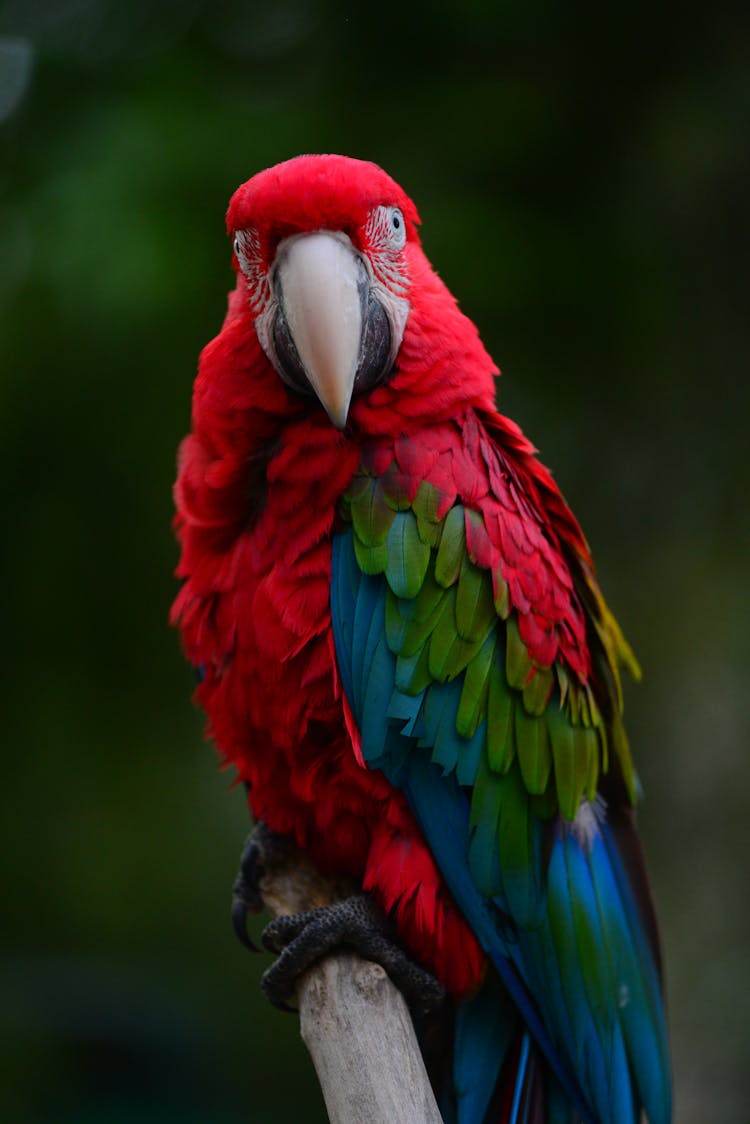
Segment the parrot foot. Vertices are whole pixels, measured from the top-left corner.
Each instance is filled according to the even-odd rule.
[[[271,831],[264,822],[259,821],[246,840],[241,857],[239,871],[233,885],[231,915],[233,928],[237,937],[244,946],[255,953],[260,951],[251,939],[247,930],[247,915],[260,912],[264,905],[259,884],[268,870],[273,869],[288,853],[292,845],[287,838]]]
[[[383,967],[405,998],[414,1015],[423,1016],[436,1010],[444,1003],[447,993],[442,984],[431,974],[414,962],[395,941],[395,930],[382,911],[368,894],[359,894],[320,908],[276,918],[263,931],[261,940],[266,950],[279,954],[275,963],[264,973],[261,983],[262,990],[273,1005],[285,1011],[294,1010],[288,1004],[294,997],[297,980],[304,971],[327,953],[342,946],[351,947],[366,959],[374,961]]]

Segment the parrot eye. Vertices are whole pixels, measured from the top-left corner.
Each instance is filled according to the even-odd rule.
[[[400,252],[406,244],[407,236],[407,227],[402,211],[396,206],[381,205],[376,207],[370,212],[365,229],[365,241],[374,251],[392,254]]]
[[[406,227],[402,213],[397,207],[391,207],[389,213],[390,239],[393,245],[398,249],[402,248],[406,240]]]
[[[262,259],[258,234],[253,227],[235,231],[232,246],[239,266],[251,285],[258,285],[262,271]]]

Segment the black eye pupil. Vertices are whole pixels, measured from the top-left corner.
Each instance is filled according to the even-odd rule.
[[[394,214],[392,220],[393,225],[396,230],[400,228],[401,223],[398,214]]]

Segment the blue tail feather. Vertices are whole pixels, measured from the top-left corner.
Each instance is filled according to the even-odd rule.
[[[513,1098],[510,1114],[509,1124],[527,1124],[529,1100],[524,1094],[529,1065],[531,1042],[529,1034],[525,1032],[522,1037],[521,1049],[517,1068]]]

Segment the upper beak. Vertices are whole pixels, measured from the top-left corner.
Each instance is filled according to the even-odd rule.
[[[275,283],[280,309],[306,378],[335,426],[341,430],[345,426],[359,361],[363,329],[363,286],[367,286],[367,276],[363,265],[346,236],[327,230],[292,237],[282,244],[277,255]]]

